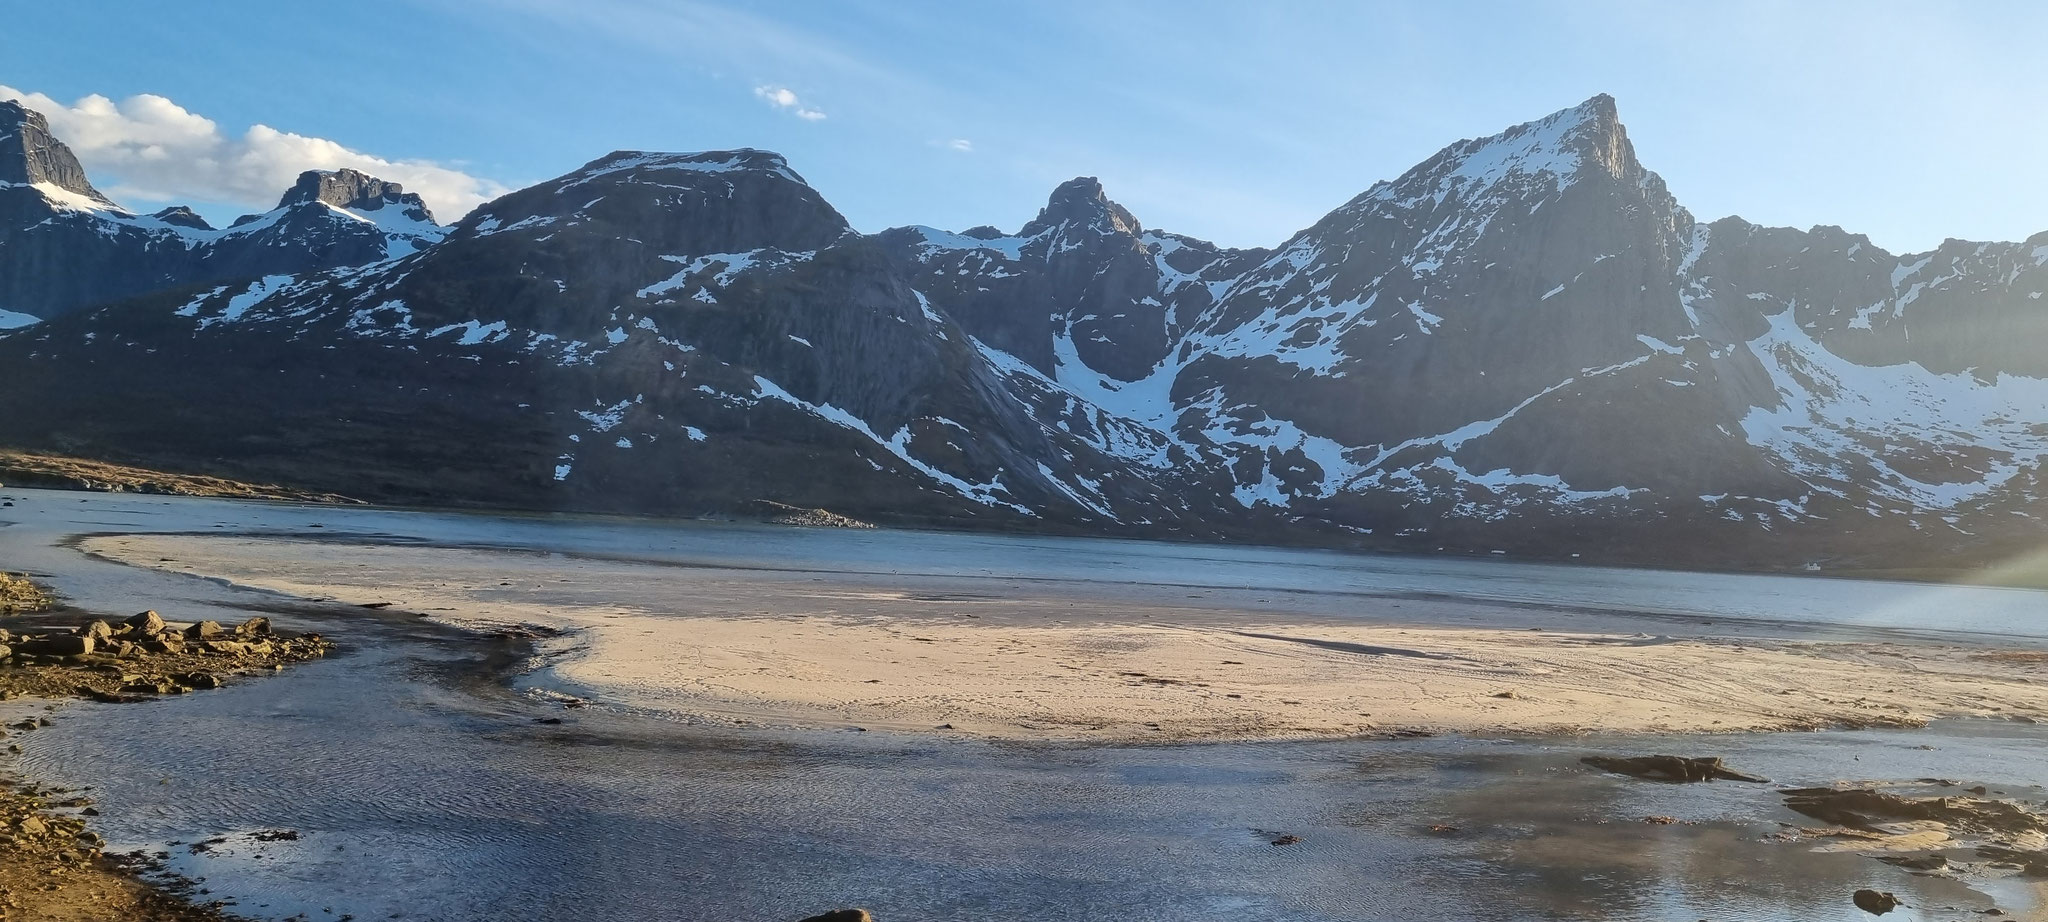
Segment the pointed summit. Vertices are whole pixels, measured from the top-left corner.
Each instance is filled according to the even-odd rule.
[[[211,224],[187,206],[169,206],[155,213],[150,216],[166,224],[200,230],[212,230]]]
[[[1619,118],[1616,102],[1611,95],[1598,94],[1576,107],[1553,114],[1550,118],[1568,121],[1575,127],[1566,133],[1566,142],[1578,145],[1600,166],[1617,178],[1622,178],[1633,172],[1639,173],[1642,169],[1636,161],[1633,147]]]
[[[1472,203],[1505,195],[1537,195],[1557,192],[1598,175],[1632,185],[1653,179],[1638,162],[1618,115],[1614,98],[1600,93],[1579,104],[1487,137],[1465,140],[1448,146],[1391,182],[1379,183],[1351,204],[1378,202],[1410,207],[1427,202],[1434,208],[1450,201]]]
[[[117,207],[91,185],[84,170],[70,149],[50,133],[46,118],[40,113],[13,101],[0,101],[0,182],[22,184],[48,184],[110,207]]]
[[[1079,177],[1061,184],[1050,195],[1047,204],[1035,219],[1023,227],[1020,236],[1031,236],[1058,224],[1074,223],[1089,227],[1101,233],[1118,232],[1136,235],[1142,232],[1141,224],[1129,211],[1108,198],[1099,180],[1094,177]]]

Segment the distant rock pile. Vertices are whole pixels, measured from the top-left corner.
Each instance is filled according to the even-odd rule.
[[[0,572],[0,615],[6,615],[39,611],[49,607],[49,597],[38,587],[24,576]]]
[[[749,509],[765,523],[807,527],[822,527],[868,529],[875,528],[873,524],[835,513],[825,509],[800,507],[767,500],[755,500]]]

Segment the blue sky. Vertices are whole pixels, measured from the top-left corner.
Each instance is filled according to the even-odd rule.
[[[1700,218],[1737,214],[1770,225],[1840,224],[1896,251],[1927,249],[1946,237],[2015,240],[2048,229],[2048,182],[2042,182],[2048,3],[1486,3],[912,2],[728,3],[681,0],[361,0],[344,5],[213,0],[170,7],[152,0],[12,5],[0,85],[68,108],[94,93],[115,103],[69,114],[96,182],[135,208],[191,200],[217,218],[267,206],[295,170],[369,156],[429,194],[445,220],[477,198],[560,174],[615,148],[690,150],[748,146],[779,150],[863,231],[910,223],[1019,227],[1062,179],[1093,174],[1146,224],[1238,245],[1273,245],[1380,179],[1391,178],[1448,143],[1533,119],[1603,91],[1615,95],[1640,156]]]

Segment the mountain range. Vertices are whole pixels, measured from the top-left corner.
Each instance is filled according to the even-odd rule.
[[[1599,96],[1545,118],[1450,146],[1397,178],[1378,183],[1272,249],[1232,249],[1145,226],[1091,178],[1062,183],[1023,228],[856,230],[780,156],[766,151],[620,152],[488,203],[446,228],[400,187],[351,171],[306,173],[271,211],[216,230],[181,208],[137,216],[105,198],[37,113],[0,102],[0,312],[21,326],[0,336],[0,444],[322,489],[379,501],[676,514],[731,512],[763,500],[906,524],[1520,555],[1698,566],[1888,568],[1986,563],[2048,539],[2035,508],[2048,441],[2048,233],[2021,243],[1947,242],[1933,252],[1896,256],[1841,228],[1789,229],[1695,219],[1637,159],[1610,97]]]

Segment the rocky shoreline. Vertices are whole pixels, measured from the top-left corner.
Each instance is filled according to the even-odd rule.
[[[324,657],[335,645],[317,634],[289,635],[274,629],[267,618],[255,617],[229,628],[211,620],[175,625],[151,609],[114,624],[96,618],[74,626],[45,625],[24,631],[18,624],[0,629],[0,700],[81,698],[104,703],[130,703],[221,687],[238,679],[273,673],[290,664]],[[97,813],[89,799],[74,791],[44,789],[23,779],[0,774],[0,922],[34,919],[95,920],[150,922],[225,922],[236,918],[218,902],[203,902],[177,888],[144,881],[136,856],[109,856],[87,822]],[[59,619],[49,595],[24,577],[0,574],[0,614],[19,616],[46,612]],[[52,717],[45,713],[12,719],[0,732],[10,754],[21,751],[16,738],[50,725]]]
[[[18,695],[40,697],[76,696],[106,703],[130,703],[160,696],[221,687],[233,677],[279,670],[288,664],[324,656],[333,649],[332,643],[316,634],[289,637],[275,632],[267,618],[254,617],[230,629],[210,620],[174,627],[152,610],[133,615],[118,628],[97,619],[73,629],[18,634],[0,628],[0,700]]]
[[[173,473],[97,460],[0,449],[0,483],[32,488],[244,499],[261,499],[316,503],[361,505],[361,501],[332,493],[268,484],[249,483],[215,476]]]
[[[1763,841],[1804,847],[1819,852],[1853,852],[1916,875],[1982,882],[2012,879],[2036,885],[2048,880],[2048,815],[2040,805],[1983,785],[1962,788],[1958,781],[1923,777],[1910,781],[1839,781],[1824,787],[1785,787],[1772,790],[1787,810],[1819,822],[1820,826],[1781,821],[1780,829],[1763,837]],[[1730,769],[1720,758],[1654,755],[1634,757],[1588,756],[1580,761],[1604,772],[1652,782],[1679,784],[1730,781],[1769,786],[1770,780]],[[1867,888],[1844,894],[1846,900],[1870,915],[1881,916],[1908,904],[1891,892]],[[1999,917],[2008,913],[1997,907],[1967,910],[1945,906],[1917,908]],[[1668,824],[1677,820],[1655,815],[1644,822]]]

